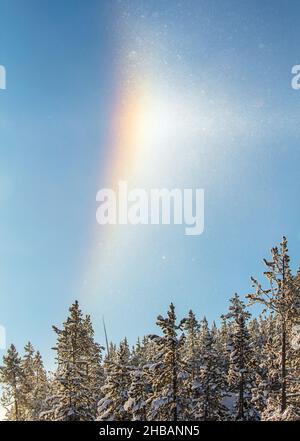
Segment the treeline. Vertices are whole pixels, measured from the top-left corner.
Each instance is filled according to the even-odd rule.
[[[210,326],[205,318],[199,321],[191,310],[181,321],[177,321],[174,305],[170,305],[166,316],[158,316],[156,323],[160,331],[159,335],[148,335],[131,348],[125,338],[118,346],[111,343],[104,356],[104,348],[95,342],[93,327],[89,316],[83,316],[77,301],[69,308],[69,315],[61,329],[53,327],[57,336],[56,351],[56,371],[50,374],[46,373],[40,353],[27,343],[23,357],[19,356],[15,346],[11,345],[3,359],[0,376],[3,387],[2,404],[7,409],[6,420],[96,420],[105,421],[149,420],[165,421],[188,420],[192,421],[215,420],[300,420],[300,270],[294,276],[290,269],[286,237],[282,243],[271,250],[271,260],[264,260],[266,287],[253,278],[253,292],[247,296],[249,305],[258,302],[265,308],[259,317],[253,319],[244,302],[235,294],[230,300],[228,312],[221,317],[220,327],[213,322]]]

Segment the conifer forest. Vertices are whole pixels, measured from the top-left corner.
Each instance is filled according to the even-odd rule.
[[[44,366],[41,353],[29,341],[21,352],[11,343],[1,363],[0,379],[2,386],[1,404],[6,410],[5,420],[91,421],[233,421],[300,420],[300,270],[294,274],[290,268],[287,240],[284,236],[282,242],[273,248],[268,258],[263,260],[262,275],[257,280],[253,278],[246,296],[233,295],[229,300],[228,308],[220,318],[211,323],[191,310],[182,318],[177,317],[175,307],[172,303],[156,318],[157,334],[146,334],[131,347],[125,339],[117,344],[113,342],[95,342],[92,322],[88,315],[84,315],[77,300],[70,306],[68,315],[61,327],[52,326],[56,337],[55,353],[56,369],[49,373]],[[250,307],[255,304],[261,304],[260,315],[253,313]]]

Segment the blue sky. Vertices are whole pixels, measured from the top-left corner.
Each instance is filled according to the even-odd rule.
[[[8,342],[15,342],[20,349],[29,338],[41,351],[50,367],[53,359],[50,348],[54,341],[51,324],[61,324],[71,303],[78,297],[85,313],[91,313],[99,340],[103,343],[101,320],[105,315],[110,338],[116,341],[127,335],[132,343],[138,335],[154,331],[155,316],[166,310],[170,300],[174,302],[181,317],[191,308],[200,316],[216,319],[226,310],[229,297],[236,291],[242,295],[250,291],[250,275],[259,276],[262,271],[261,260],[284,233],[288,236],[293,267],[298,268],[300,255],[299,186],[300,92],[291,88],[291,67],[300,63],[298,29],[300,6],[298,1],[176,1],[52,0],[2,0],[0,7],[0,63],[7,69],[7,91],[0,91],[0,323],[6,328]],[[112,242],[101,242],[105,235],[95,220],[97,190],[105,175],[105,160],[110,153],[110,128],[117,94],[122,87],[125,60],[133,72],[132,55],[138,56],[138,64],[159,96],[159,102],[168,104],[167,84],[188,120],[201,113],[205,122],[205,135],[193,136],[183,130],[179,137],[159,146],[157,159],[166,152],[167,164],[158,173],[155,163],[150,164],[152,186],[196,187],[205,189],[205,232],[199,237],[184,237],[182,227],[125,227]],[[94,241],[104,245],[101,259],[93,261],[93,273],[99,267],[98,277],[89,279],[89,255]]]

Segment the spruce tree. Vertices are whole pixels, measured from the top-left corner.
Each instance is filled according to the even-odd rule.
[[[225,392],[225,378],[221,368],[222,366],[220,356],[216,348],[216,336],[209,328],[206,319],[202,320],[201,333],[201,345],[200,349],[201,353],[201,363],[199,371],[198,383],[196,387],[197,393],[197,400],[195,404],[194,416],[196,420],[207,421],[218,421],[224,419],[227,411],[223,404],[223,400],[226,395]]]
[[[104,348],[94,341],[94,332],[90,317],[91,316],[87,316],[83,321],[83,326],[86,332],[86,342],[84,354],[84,358],[87,378],[88,378],[88,387],[90,395],[90,402],[89,402],[93,419],[97,416],[97,409],[98,403],[102,395],[101,390],[104,383],[104,374],[102,364],[102,351]]]
[[[98,414],[97,419],[100,421],[125,421],[129,419],[129,413],[125,405],[128,400],[128,391],[130,383],[130,353],[127,341],[126,339],[121,342],[115,356],[115,357],[106,358],[104,367],[105,373],[105,381],[103,387],[101,388],[102,396],[98,404]]]
[[[0,381],[3,385],[3,392],[1,402],[6,411],[6,417],[8,420],[17,421],[25,419],[23,403],[24,404],[23,386],[24,378],[24,371],[23,373],[21,358],[18,353],[15,346],[12,343],[4,357],[3,355],[3,364],[0,368]]]
[[[288,391],[288,370],[291,366],[289,364],[290,339],[292,323],[295,317],[299,317],[299,292],[297,288],[289,266],[289,261],[287,240],[284,236],[279,248],[275,247],[271,249],[271,261],[263,260],[267,269],[264,274],[268,281],[269,287],[265,288],[255,279],[252,276],[253,287],[255,288],[255,292],[248,295],[251,304],[256,303],[262,304],[266,310],[273,312],[276,316],[280,327],[280,351],[279,372],[281,385],[280,392],[277,397],[277,401],[280,406],[280,412],[284,413],[287,407]],[[274,408],[277,406],[275,402]]]
[[[23,379],[21,388],[22,388],[23,404],[24,420],[33,420],[33,411],[32,392],[34,388],[34,365],[33,367],[34,361],[34,349],[31,343],[29,341],[24,348],[24,355],[21,361],[21,363],[23,374]]]
[[[198,395],[199,377],[201,361],[199,334],[200,330],[200,326],[193,311],[190,310],[187,317],[181,320],[181,326],[184,332],[185,340],[182,349],[182,359],[185,365],[186,373],[186,377],[184,383],[187,393],[187,405],[185,409],[185,415],[187,419],[194,419],[196,404],[198,401]]]
[[[186,337],[184,347],[184,357],[192,382],[196,379],[199,371],[199,336],[200,326],[197,320],[195,315],[192,310],[190,310],[187,317],[181,320],[181,326],[183,330]]]
[[[32,398],[31,403],[32,401],[32,420],[39,420],[41,414],[45,409],[45,402],[49,393],[49,384],[47,374],[43,363],[42,356],[38,350],[35,354],[33,362],[34,380],[33,389],[31,393]]]
[[[57,343],[55,347],[57,364],[57,370],[55,374],[51,389],[52,389],[51,395],[48,399],[48,410],[43,413],[43,419],[49,419],[68,421],[77,421],[94,420],[96,411],[95,400],[95,382],[99,375],[99,349],[95,344],[93,340],[93,334],[89,318],[83,318],[78,302],[77,301],[69,308],[70,314],[64,323],[62,329],[52,326],[57,336]]]
[[[258,323],[259,328],[257,329],[249,328],[252,332],[253,346],[254,356],[256,361],[255,372],[255,384],[252,390],[252,402],[263,419],[263,414],[268,406],[272,403],[280,390],[281,386],[279,371],[280,361],[280,330],[277,319],[272,315],[265,317],[260,316]]]
[[[223,317],[232,322],[232,332],[229,340],[228,349],[230,358],[229,363],[228,382],[230,392],[236,394],[237,398],[235,408],[234,420],[246,420],[257,419],[258,416],[252,403],[252,396],[251,391],[254,385],[254,358],[252,350],[250,335],[247,326],[247,322],[250,317],[250,313],[246,311],[244,303],[240,299],[237,294],[230,300],[231,304],[229,308],[229,313]]]
[[[176,324],[175,306],[171,303],[166,317],[158,316],[157,320],[157,324],[163,332],[163,336],[153,335],[149,337],[155,342],[157,352],[150,370],[152,377],[152,388],[151,407],[149,412],[150,419],[159,420],[167,420],[176,421],[181,418],[184,411],[184,401],[186,397],[184,392],[183,383],[186,373],[181,357],[181,352],[184,342],[184,338],[178,337],[178,333],[180,326]]]
[[[130,378],[131,383],[128,392],[128,398],[124,405],[124,409],[130,414],[130,419],[134,421],[147,421],[147,400],[149,392],[151,387],[148,382],[144,367],[141,364],[140,366],[136,366],[131,369]]]
[[[41,355],[38,350],[36,353],[31,343],[29,341],[24,348],[24,356],[21,363],[23,372],[22,390],[24,419],[27,420],[39,420],[40,415],[43,410],[48,391],[48,382]]]

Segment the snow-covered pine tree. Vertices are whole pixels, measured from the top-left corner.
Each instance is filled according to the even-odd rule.
[[[200,326],[197,320],[195,315],[192,310],[190,310],[187,317],[181,320],[181,326],[185,334],[184,355],[183,355],[186,366],[192,382],[196,379],[199,371],[200,360],[199,357],[199,336]]]
[[[289,338],[288,336],[289,344],[289,369],[287,373],[288,391],[287,400],[292,408],[288,413],[295,416],[299,421],[300,415],[300,270],[298,270],[293,282],[293,295],[294,299],[293,304],[293,309],[290,317],[291,323],[289,327]]]
[[[33,368],[35,350],[29,341],[24,348],[24,355],[21,361],[21,365],[23,373],[23,379],[21,389],[22,387],[23,405],[24,420],[32,420],[33,406],[32,397],[32,392],[34,388],[34,366]]]
[[[178,337],[178,330],[180,330],[180,326],[176,324],[175,306],[171,303],[166,318],[158,315],[157,324],[163,332],[163,336],[152,335],[148,336],[155,342],[157,352],[152,365],[149,369],[152,379],[152,396],[148,399],[151,403],[151,407],[149,411],[149,419],[153,420],[174,421],[184,418],[186,392],[183,386],[183,381],[186,377],[186,371],[181,356],[184,339],[182,336]]]
[[[256,291],[247,296],[250,300],[250,304],[257,303],[264,305],[265,309],[275,313],[277,319],[281,329],[280,334],[280,359],[279,366],[280,370],[281,388],[280,393],[270,405],[276,414],[278,405],[282,414],[286,411],[288,403],[288,380],[289,358],[291,329],[294,317],[299,314],[298,304],[299,300],[298,292],[295,286],[295,280],[292,275],[289,265],[289,261],[287,240],[284,236],[279,248],[275,247],[271,249],[271,261],[263,260],[268,270],[263,272],[269,283],[269,287],[264,289],[258,281],[252,277],[253,286]]]
[[[94,331],[89,314],[83,321],[83,326],[86,331],[87,335],[84,357],[87,377],[88,377],[88,386],[90,393],[90,401],[89,403],[92,410],[92,414],[95,419],[97,413],[97,409],[98,403],[102,395],[101,390],[104,383],[104,373],[102,363],[102,353],[101,351],[105,349],[94,341]]]
[[[251,315],[246,311],[244,303],[240,299],[236,293],[230,300],[231,304],[229,308],[229,313],[223,317],[232,322],[232,332],[229,340],[228,349],[230,356],[230,362],[228,376],[229,391],[237,396],[233,418],[237,420],[253,420],[258,419],[258,415],[251,401],[252,397],[251,391],[254,385],[254,358],[252,350],[250,335],[247,326],[247,322]]]
[[[199,378],[200,367],[201,363],[200,342],[199,338],[200,326],[193,311],[190,310],[187,317],[181,320],[181,326],[184,332],[185,340],[182,348],[182,352],[181,356],[186,370],[186,377],[183,381],[187,394],[187,405],[185,409],[185,419],[192,420],[194,419],[196,406],[199,398],[198,394]]]
[[[224,373],[221,368],[222,367],[220,355],[217,350],[215,339],[217,335],[214,328],[214,334],[209,328],[206,318],[201,321],[200,334],[200,350],[201,362],[199,369],[197,382],[194,386],[197,398],[194,402],[194,409],[193,416],[195,420],[207,421],[212,420],[221,420],[225,418],[227,411],[223,403],[225,395],[225,378]]]
[[[137,342],[133,347],[130,360],[131,368],[130,377],[131,383],[128,392],[128,399],[124,406],[125,410],[130,414],[130,419],[136,421],[146,421],[148,411],[147,398],[151,391],[151,385],[149,381],[148,368],[148,357],[151,356],[148,351],[149,341],[145,336],[142,341],[138,338]]]
[[[44,421],[54,421],[56,417],[55,412],[58,405],[59,396],[57,395],[57,391],[56,372],[49,372],[47,376],[47,392],[45,400],[42,404],[42,408],[39,414],[39,420]]]
[[[23,402],[24,404],[23,387],[24,375],[22,367],[21,358],[18,353],[15,346],[12,344],[8,349],[7,354],[3,356],[3,364],[0,368],[0,381],[3,385],[3,393],[1,398],[1,402],[6,411],[6,420],[17,421],[24,420],[24,413]]]
[[[110,342],[108,347],[108,351],[105,356],[105,360],[103,361],[116,360],[117,358],[117,347],[115,343]]]
[[[157,347],[154,341],[148,336],[144,336],[142,343],[142,356],[145,362],[145,364],[148,368],[152,364],[156,356],[157,351]]]
[[[147,376],[143,365],[141,362],[140,366],[134,366],[131,371],[130,376],[131,383],[128,392],[128,398],[124,405],[124,409],[130,414],[130,420],[137,421],[147,421],[147,400],[149,392],[151,387],[147,380]]]
[[[132,366],[134,366],[138,367],[138,366],[146,364],[145,352],[145,348],[139,337],[138,338],[136,343],[133,347],[131,353],[131,362]]]
[[[24,348],[24,355],[21,363],[23,372],[22,390],[24,419],[27,420],[38,420],[40,414],[44,409],[44,403],[46,399],[48,390],[48,383],[42,360],[41,354],[35,351],[31,343],[29,341]]]
[[[84,320],[78,303],[77,301],[69,308],[70,314],[63,326],[63,330],[54,326],[53,328],[57,335],[57,343],[55,349],[57,353],[57,369],[51,389],[51,396],[49,396],[47,401],[49,408],[43,414],[43,419],[49,419],[69,421],[76,421],[93,420],[95,416],[94,389],[94,379],[98,374],[97,354],[91,334],[91,330],[87,325],[87,320]]]
[[[215,341],[215,346],[219,355],[220,359],[221,369],[226,379],[228,375],[229,365],[229,359],[228,346],[229,340],[231,333],[231,324],[227,323],[226,319],[222,316],[221,319],[221,323],[220,327],[217,331],[217,335]]]
[[[258,328],[250,322],[249,329],[253,343],[253,351],[256,362],[255,371],[255,384],[252,390],[252,402],[263,419],[263,413],[268,405],[268,403],[273,401],[273,395],[277,396],[281,386],[279,373],[280,357],[279,358],[280,350],[280,330],[277,319],[271,314],[266,317],[260,316],[257,322]]]
[[[34,378],[34,382],[32,394],[32,420],[40,420],[40,415],[45,409],[45,404],[47,397],[49,393],[49,382],[47,376],[46,370],[45,370],[43,362],[42,357],[39,351],[37,351],[34,356],[33,364]]]
[[[126,339],[121,342],[115,356],[116,357],[107,357],[104,364],[105,380],[103,387],[101,388],[102,396],[98,404],[98,411],[97,420],[102,421],[126,421],[130,419],[129,413],[125,408],[125,404],[128,399],[128,392],[130,384],[130,353],[127,341]]]

